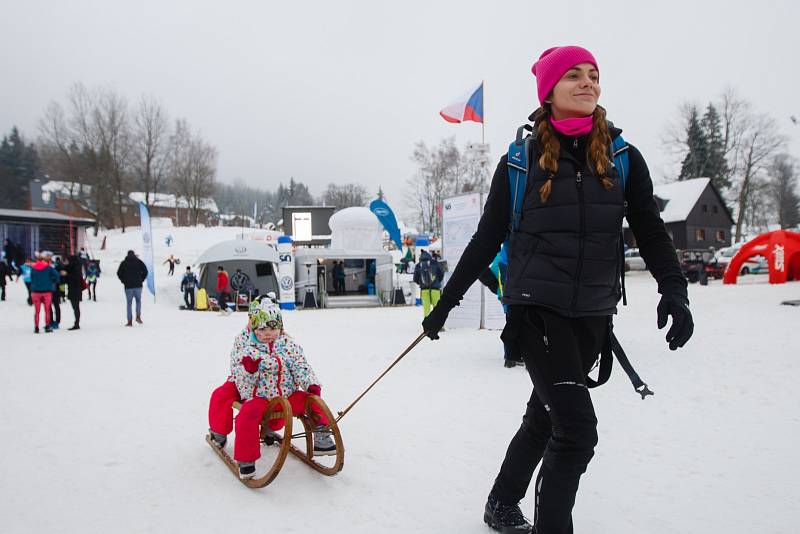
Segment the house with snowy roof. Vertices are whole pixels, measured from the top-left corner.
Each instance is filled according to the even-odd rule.
[[[734,224],[733,218],[720,194],[708,178],[697,178],[654,186],[654,195],[659,206],[661,216],[677,250],[719,248],[731,246],[731,229]],[[630,247],[636,247],[636,241],[625,220],[624,225],[625,244]]]
[[[47,211],[59,213],[68,217],[97,218],[97,211],[92,186],[75,182],[51,180],[44,181],[36,179],[29,183],[30,196],[29,203],[31,209],[37,211]],[[194,224],[194,211],[185,198],[173,194],[159,193],[155,194],[151,193],[149,197],[150,215],[154,218],[170,218],[174,226],[189,226]],[[145,192],[132,192],[123,198],[120,211],[126,226],[136,226],[140,225],[138,203],[145,201]],[[199,224],[212,225],[217,223],[218,208],[213,198],[203,198],[199,204],[197,211],[197,220]]]

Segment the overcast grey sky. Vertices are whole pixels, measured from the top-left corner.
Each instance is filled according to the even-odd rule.
[[[390,205],[405,213],[403,190],[415,167],[408,159],[417,140],[433,144],[453,134],[460,144],[480,140],[481,128],[476,124],[451,125],[438,117],[438,110],[481,80],[485,80],[486,141],[491,144],[493,161],[504,153],[517,128],[536,106],[535,81],[529,68],[544,48],[575,43],[592,50],[600,64],[602,99],[610,117],[643,152],[657,180],[675,172],[660,139],[680,103],[689,99],[703,106],[729,86],[776,118],[790,141],[791,154],[800,157],[800,128],[789,121],[790,115],[800,116],[798,60],[798,3],[789,1],[550,1],[305,1],[301,2],[235,1],[0,1],[0,131],[6,133],[14,123],[30,138],[35,138],[37,122],[49,100],[64,100],[70,84],[111,85],[134,103],[142,93],[158,96],[173,117],[184,117],[219,149],[218,178],[229,183],[236,178],[270,189],[291,176],[309,185],[313,194],[320,194],[329,182],[360,182],[372,193],[382,184]]]

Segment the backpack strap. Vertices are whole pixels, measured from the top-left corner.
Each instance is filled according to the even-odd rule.
[[[587,376],[586,379],[587,387],[592,388],[599,386],[607,382],[611,374],[614,356],[615,356],[630,380],[636,392],[640,394],[643,401],[649,395],[655,395],[641,379],[634,369],[621,346],[613,331],[613,320],[609,318],[606,342],[601,351],[599,361],[599,368],[598,377],[596,381]]]
[[[625,190],[627,183],[627,179],[629,172],[629,160],[628,151],[629,147],[622,136],[620,135],[613,139],[610,148],[614,167],[616,168],[621,179],[623,191]]]
[[[623,193],[624,216],[627,216],[627,201],[625,197],[628,174],[630,169],[628,152],[629,146],[620,134],[612,141],[610,149],[613,165],[617,171],[621,181]],[[627,298],[625,284],[624,255],[624,231],[622,229],[620,239],[620,260],[621,270],[620,275],[621,293],[623,305],[627,305]]]
[[[508,173],[511,211],[509,225],[509,234],[518,230],[520,222],[525,191],[529,167],[528,160],[531,136],[524,134],[525,130],[532,131],[531,125],[524,125],[518,128],[515,141],[510,144],[507,157]]]

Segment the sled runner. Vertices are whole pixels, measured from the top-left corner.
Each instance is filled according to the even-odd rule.
[[[279,473],[289,453],[324,475],[332,476],[342,470],[344,461],[344,446],[336,421],[325,402],[319,396],[307,395],[304,414],[293,414],[289,403],[285,397],[276,397],[271,399],[261,423],[262,458],[256,463],[256,477],[240,481],[250,488],[261,488],[271,483]],[[325,456],[326,460],[314,455],[313,433],[318,424],[320,411],[328,420],[325,430],[330,432],[336,446],[335,455]],[[237,464],[224,448],[214,444],[210,435],[206,435],[206,441],[239,480],[239,468]],[[281,432],[270,431],[269,422],[284,419],[284,426]],[[299,419],[303,426],[303,432],[292,434],[293,418]],[[238,411],[242,404],[236,401],[232,407]]]

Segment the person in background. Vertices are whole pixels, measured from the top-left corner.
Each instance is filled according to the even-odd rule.
[[[74,325],[67,330],[76,330],[80,329],[80,304],[85,282],[82,274],[83,270],[80,257],[76,255],[70,255],[67,259],[61,272],[62,280],[66,282],[67,290],[67,297],[73,310],[74,316]]]
[[[408,274],[409,270],[410,265],[414,263],[414,256],[410,246],[406,247],[406,253],[401,260],[403,269],[401,273]]]
[[[60,305],[64,297],[66,292],[63,286],[63,280],[60,279],[54,286],[51,300],[51,304],[53,309],[51,316],[52,321],[50,327],[55,330],[60,328],[61,314]],[[63,264],[59,256],[53,256],[52,252],[46,251],[45,254],[51,263],[51,265],[59,275],[63,270]]]
[[[14,259],[14,266],[16,270],[17,280],[18,281],[21,275],[21,267],[25,262],[27,258],[26,252],[24,248],[20,242],[16,246],[16,255]]]
[[[427,317],[431,310],[436,306],[439,301],[442,280],[444,274],[441,265],[437,262],[432,260],[431,255],[423,249],[420,254],[420,261],[416,266],[414,271],[413,280],[420,288],[420,294],[423,306],[424,317]]]
[[[86,276],[88,287],[87,286],[89,299],[96,302],[96,285],[101,272],[98,260],[91,260],[86,270]]]
[[[34,308],[34,333],[39,334],[39,326],[40,308],[44,306],[45,315],[44,328],[46,333],[52,332],[51,323],[51,301],[55,287],[60,281],[59,275],[51,265],[50,261],[50,257],[42,252],[36,262],[32,265],[31,274],[31,295]]]
[[[502,298],[507,279],[507,257],[505,248],[502,248],[493,261],[491,265],[484,270],[479,276],[479,280],[491,291],[497,295],[498,299],[502,306]],[[524,366],[524,362],[515,343],[503,341],[504,351],[504,367],[511,368],[518,366]],[[503,305],[504,312],[507,314],[507,307]]]
[[[333,272],[334,294],[339,295],[343,295],[345,292],[345,274],[344,270],[343,261],[334,261]]]
[[[190,266],[186,266],[186,271],[181,282],[181,291],[183,292],[185,305],[187,310],[193,310],[195,307],[195,289],[198,284],[198,281]]]
[[[227,304],[227,298],[229,283],[229,276],[222,266],[218,266],[216,291],[218,304],[222,314],[226,314],[230,313]]]
[[[90,258],[88,253],[83,246],[82,248],[81,246],[78,256],[82,270],[84,274],[87,272],[89,263],[90,263]]]
[[[366,262],[366,271],[365,280],[368,287],[372,286],[373,291],[376,291],[375,287],[376,273],[376,259],[367,259]]]
[[[30,258],[26,258],[24,262],[19,269],[28,293],[27,302],[29,306],[33,305],[31,294],[31,273],[33,262]]]
[[[4,260],[8,267],[14,272],[13,264],[17,256],[17,249],[13,242],[9,239],[7,237],[4,241],[3,252],[4,256]]]
[[[126,298],[127,323],[125,326],[132,327],[132,301],[136,300],[136,322],[142,325],[141,312],[141,301],[142,285],[148,274],[148,270],[144,263],[135,254],[133,250],[129,250],[125,259],[121,262],[117,272],[117,276],[124,286]]]
[[[6,301],[6,278],[12,281],[12,270],[10,266],[4,261],[0,261],[0,301]]]
[[[169,265],[168,276],[170,276],[174,275],[174,271],[176,262],[174,255],[170,255],[162,264],[167,264]]]

